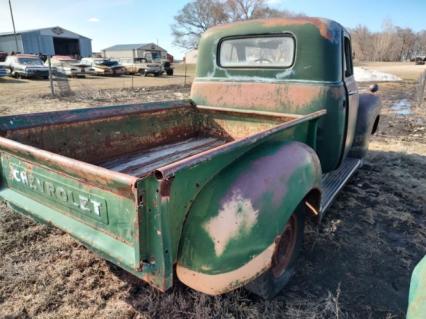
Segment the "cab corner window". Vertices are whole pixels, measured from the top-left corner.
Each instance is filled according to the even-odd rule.
[[[271,67],[280,68],[290,67],[292,64],[294,59],[295,43],[294,38],[288,35],[282,35],[280,36],[264,36],[241,38],[231,38],[223,40],[220,44],[219,51],[219,65],[223,67],[240,67],[263,68]]]
[[[344,58],[345,62],[344,65],[345,77],[349,77],[353,75],[353,70],[352,53],[350,40],[349,38],[345,36],[344,41]]]

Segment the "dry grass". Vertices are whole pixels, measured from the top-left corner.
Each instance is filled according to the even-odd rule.
[[[404,80],[417,80],[422,72],[426,71],[426,65],[415,65],[414,62],[370,62],[366,63],[359,63],[359,65],[364,67],[369,68],[380,71],[397,75]]]
[[[403,318],[406,310],[410,273],[423,254],[426,237],[426,170],[426,142],[424,126],[426,115],[424,107],[415,107],[411,116],[402,117],[391,112],[390,105],[402,98],[414,99],[414,82],[383,84],[381,90],[384,100],[382,122],[377,136],[371,145],[372,150],[365,164],[344,189],[320,226],[307,225],[304,248],[296,276],[285,290],[272,301],[260,300],[241,289],[223,296],[211,297],[193,291],[178,283],[168,292],[161,294],[122,270],[101,259],[64,233],[54,228],[36,223],[11,211],[3,204],[0,209],[0,318],[285,318]],[[64,107],[83,107],[87,105],[156,100],[187,96],[189,90],[171,86],[160,91],[156,89],[135,91],[121,89],[90,92],[60,100],[30,94],[14,106],[29,112],[54,109],[55,104]],[[2,114],[16,113],[14,108],[3,108]]]

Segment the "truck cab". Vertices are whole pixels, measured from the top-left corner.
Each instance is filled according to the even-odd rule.
[[[242,287],[264,298],[273,297],[288,283],[295,271],[297,257],[302,245],[305,218],[320,221],[337,194],[360,166],[367,151],[370,138],[377,128],[381,104],[378,96],[373,93],[359,93],[354,77],[349,33],[339,24],[330,19],[305,18],[252,20],[217,26],[208,30],[200,39],[197,67],[190,100],[169,101],[0,117],[0,195],[14,210],[64,229],[94,251],[162,291],[172,287],[175,276],[187,286],[210,295],[218,295]]]

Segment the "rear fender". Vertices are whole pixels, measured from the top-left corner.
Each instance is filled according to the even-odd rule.
[[[256,148],[226,168],[204,187],[193,203],[184,226],[177,263],[177,276],[183,283],[196,290],[213,295],[224,293],[241,286],[253,279],[269,268],[272,255],[275,249],[275,240],[282,232],[287,221],[298,205],[312,189],[319,189],[321,174],[320,162],[314,150],[304,144],[297,142],[288,143],[266,143]]]
[[[379,97],[373,94],[369,93],[360,94],[359,105],[356,127],[352,147],[349,153],[349,157],[359,158],[363,158],[367,154],[370,137],[373,133],[374,134],[378,127],[381,107],[381,101]]]

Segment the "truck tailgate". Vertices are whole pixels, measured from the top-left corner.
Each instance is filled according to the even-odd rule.
[[[117,173],[75,160],[70,159],[9,140],[0,137],[1,177],[0,197],[8,202],[13,209],[46,223],[52,224],[69,233],[106,258],[130,270],[137,270],[140,264],[139,233],[139,217],[137,203],[137,192],[135,188],[136,178]]]

